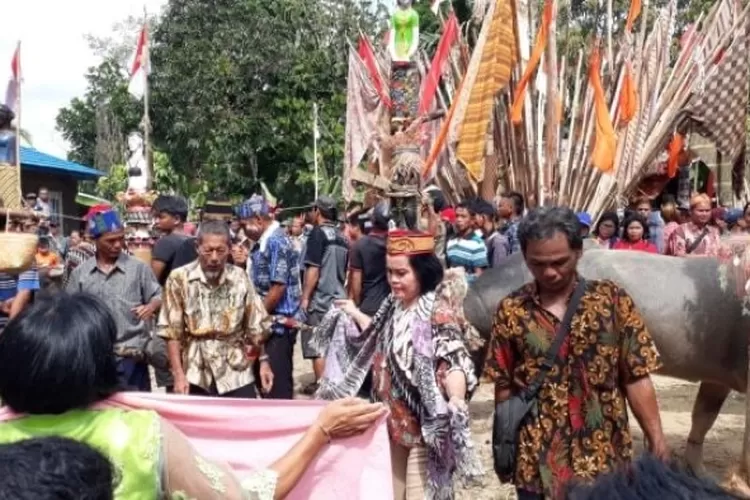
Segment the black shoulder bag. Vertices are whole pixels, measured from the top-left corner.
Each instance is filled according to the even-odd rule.
[[[708,228],[706,225],[696,238],[696,239],[689,243],[686,247],[686,254],[688,255],[695,251],[700,244],[707,235],[708,233]]]
[[[585,281],[581,278],[572,296],[562,321],[559,325],[554,341],[548,350],[536,376],[527,388],[512,396],[507,400],[497,404],[495,410],[492,439],[494,468],[499,478],[504,479],[512,475],[515,470],[516,456],[518,444],[518,435],[522,425],[530,414],[535,414],[537,410],[537,395],[547,374],[555,364],[558,352],[570,329],[572,318],[577,309],[585,290]]]

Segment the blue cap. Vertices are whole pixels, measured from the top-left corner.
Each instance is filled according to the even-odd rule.
[[[270,206],[262,195],[254,195],[240,204],[237,211],[238,216],[243,219],[259,216],[267,216],[270,212]]]
[[[123,230],[124,227],[116,211],[112,210],[96,213],[88,219],[88,231],[94,239],[98,238],[104,234]]]
[[[743,213],[742,209],[736,208],[732,208],[734,209],[727,210],[724,215],[724,220],[728,225],[732,225],[737,224],[738,221],[743,217]]]
[[[588,213],[584,212],[579,212],[581,213],[577,213],[578,220],[580,224],[586,227],[590,228],[592,224],[592,219],[590,215]]]

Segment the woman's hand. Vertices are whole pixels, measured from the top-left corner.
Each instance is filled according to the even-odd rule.
[[[344,312],[351,317],[355,317],[359,310],[356,305],[352,300],[348,299],[342,299],[340,300],[335,300],[334,305],[339,308]]]
[[[372,404],[362,399],[350,397],[329,403],[321,412],[316,423],[329,438],[343,438],[363,433],[369,428],[381,417],[387,413],[385,406],[381,403]]]

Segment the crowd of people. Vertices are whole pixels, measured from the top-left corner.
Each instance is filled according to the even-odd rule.
[[[624,214],[604,213],[592,227],[591,216],[558,206],[527,210],[520,193],[506,193],[493,203],[474,199],[450,207],[439,189],[428,188],[421,207],[422,232],[393,227],[388,202],[340,211],[336,200],[322,195],[302,214],[284,218],[259,194],[239,204],[229,221],[204,215],[194,234],[184,198],[161,195],[153,204],[154,228],[158,233],[149,264],[128,253],[123,221],[111,206],[94,207],[86,217],[86,230],[68,235],[40,240],[36,266],[18,276],[1,276],[0,399],[23,418],[0,423],[0,443],[17,443],[32,454],[47,446],[72,454],[75,446],[60,438],[71,438],[93,446],[115,464],[120,478],[111,492],[89,498],[242,498],[246,495],[262,500],[284,497],[329,440],[363,432],[386,413],[396,500],[453,499],[457,478],[476,479],[482,472],[470,430],[468,402],[483,375],[494,383],[496,403],[501,404],[533,386],[539,372],[546,373],[536,396],[536,411],[520,422],[512,469],[500,479],[513,482],[521,499],[594,498],[578,483],[590,483],[631,463],[632,451],[627,404],[642,427],[652,456],[670,459],[649,374],[660,367],[660,356],[628,292],[609,281],[584,280],[576,270],[586,242],[605,248],[689,256],[717,256],[721,231],[745,231],[750,212],[713,211],[706,195],[696,195],[684,210],[667,198],[656,211],[648,200],[635,200]],[[90,410],[92,406],[120,390],[152,391],[154,382],[168,393],[237,398],[294,399],[294,349],[298,340],[304,358],[311,363],[315,380],[301,392],[330,402],[299,443],[271,466],[240,482],[226,465],[211,462],[197,454],[179,430],[153,412]],[[492,337],[486,346],[463,316],[462,305],[467,288],[489,269],[502,266],[520,252],[535,280],[497,304]],[[39,269],[62,266],[61,288],[40,295]],[[91,459],[92,488],[114,472]],[[119,428],[126,439],[108,439]],[[721,497],[710,485],[701,490]],[[567,333],[560,343],[554,341],[561,330]]]

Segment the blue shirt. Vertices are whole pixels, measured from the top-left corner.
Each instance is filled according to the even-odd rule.
[[[511,220],[502,230],[501,233],[506,239],[506,243],[507,255],[511,255],[516,253],[521,251],[520,242],[517,235],[519,222],[519,218],[515,220]]]
[[[38,271],[34,266],[32,268],[21,273],[17,276],[5,273],[0,273],[0,301],[5,301],[16,296],[18,291],[27,290],[35,291],[40,289],[40,283]],[[4,328],[8,321],[8,317],[3,314],[0,317],[0,329]]]
[[[299,266],[299,255],[291,241],[282,228],[281,229],[277,224],[267,229],[268,234],[261,237],[251,253],[252,281],[257,292],[261,297],[265,297],[273,284],[285,285],[284,294],[271,314],[288,317],[295,317],[300,313],[301,295],[301,290]],[[284,329],[279,325],[274,325],[273,329],[275,333],[284,333]]]

